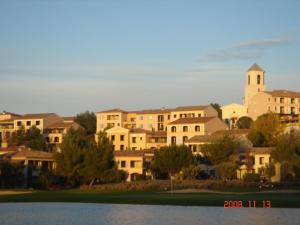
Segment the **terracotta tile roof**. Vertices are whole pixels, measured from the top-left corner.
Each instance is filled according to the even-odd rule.
[[[13,159],[11,160],[19,160],[24,158],[29,159],[41,159],[50,160],[54,160],[54,156],[53,153],[46,152],[40,151],[33,151],[25,150],[23,151],[19,151],[14,154],[11,158]]]
[[[78,125],[78,126],[80,125],[75,122],[59,122],[61,123],[56,123],[48,126],[47,129],[54,129],[61,128],[65,129],[66,128],[70,128],[71,126]]]
[[[268,154],[272,152],[275,148],[273,147],[252,147],[254,148],[250,149],[250,152],[256,154]]]
[[[185,142],[186,143],[200,143],[198,142],[202,143],[211,142],[215,137],[211,135],[198,135],[194,136]]]
[[[249,71],[263,71],[264,73],[264,71],[258,64],[254,63],[248,70]]]
[[[118,112],[127,113],[127,111],[125,111],[119,108],[115,108],[115,109],[106,110],[98,112],[96,113],[105,113]]]
[[[225,135],[232,135],[236,137],[240,137],[249,133],[249,130],[247,129],[243,129],[239,130],[225,130],[217,131],[210,135],[198,135],[194,136],[187,141],[185,142],[188,143],[193,143],[204,142],[202,143],[210,142]]]
[[[217,118],[215,117],[195,117],[193,118],[181,118],[174,121],[168,124],[168,125],[185,124],[193,124],[206,123],[213,119]]]
[[[296,98],[300,98],[300,92],[297,92],[285,90],[274,90],[272,91],[265,91],[265,93],[267,93],[274,97],[287,97]]]
[[[42,119],[52,115],[55,115],[55,113],[40,113],[36,114],[25,114],[19,118],[17,118],[17,120],[30,119]]]
[[[169,109],[165,108],[162,108],[158,109],[147,109],[139,111],[136,111],[137,114],[162,114],[169,113],[172,111]]]
[[[208,105],[199,105],[197,106],[181,106],[177,107],[174,109],[171,110],[174,111],[190,111],[199,110],[203,110],[207,108],[208,107],[210,106]]]
[[[16,117],[21,116],[21,115],[15,113],[4,111],[1,113],[0,114],[1,115],[7,115],[18,116]]]

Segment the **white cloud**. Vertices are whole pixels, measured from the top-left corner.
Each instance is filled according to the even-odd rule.
[[[262,56],[265,52],[267,48],[273,47],[277,47],[286,45],[290,43],[290,40],[287,38],[275,38],[273,39],[264,39],[252,40],[245,42],[238,43],[234,45],[227,48],[217,50],[213,50],[207,53],[200,61],[211,62],[222,62],[234,60],[245,60],[256,59]]]

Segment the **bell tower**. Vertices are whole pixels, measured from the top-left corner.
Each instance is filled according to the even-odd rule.
[[[248,107],[249,103],[253,96],[260,92],[266,91],[265,80],[265,72],[259,65],[255,63],[248,69],[246,77],[245,93],[244,98],[244,105]]]

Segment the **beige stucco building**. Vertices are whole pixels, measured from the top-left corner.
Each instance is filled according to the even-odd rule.
[[[285,90],[280,90],[268,91],[266,87],[266,77],[265,72],[258,64],[253,64],[249,69],[246,74],[246,79],[244,93],[244,105],[234,104],[230,104],[222,107],[223,120],[227,119],[235,122],[239,118],[245,115],[246,110],[246,115],[250,117],[255,121],[259,116],[269,112],[275,113],[281,116],[282,121],[289,124],[299,124],[300,118],[299,119],[300,111],[300,92],[291,91]]]
[[[193,118],[181,118],[174,121],[168,124],[167,129],[167,144],[170,145],[174,144],[178,145],[183,144],[191,138],[197,135],[203,136],[204,135],[210,135],[215,132],[219,130],[224,130],[228,129],[227,125],[220,119],[217,117],[197,117]]]
[[[154,155],[154,151],[148,150],[147,151],[143,150],[144,151],[115,151],[114,153],[115,161],[118,167],[118,169],[125,171],[127,174],[127,181],[132,181],[136,180],[138,175],[149,176],[151,176],[150,167],[150,163]]]
[[[139,128],[151,131],[166,131],[166,128],[169,123],[176,120],[180,118],[207,117],[217,117],[218,115],[217,111],[213,107],[209,105],[203,106],[180,106],[175,108],[169,109],[165,108],[157,109],[149,109],[137,111],[125,111],[121,109],[114,109],[106,111],[101,111],[96,114],[97,118],[97,133],[107,128],[118,126],[123,127],[129,129]]]
[[[14,119],[14,129],[17,130],[23,127],[24,127],[25,130],[27,130],[34,126],[40,130],[42,134],[43,132],[44,134],[44,129],[45,129],[54,124],[57,123],[63,122],[63,119],[56,114],[54,113],[40,113],[38,114],[26,114],[18,118]]]
[[[167,134],[165,131],[151,131],[139,128],[129,129],[121,127],[114,127],[107,130],[106,129],[106,133],[111,142],[112,142],[114,150],[119,151],[128,150],[139,151],[147,149],[158,149],[161,147],[166,146]]]
[[[4,112],[0,113],[0,147],[8,147],[10,138],[11,138],[14,131],[14,119],[19,118],[22,116],[14,113],[3,111]]]

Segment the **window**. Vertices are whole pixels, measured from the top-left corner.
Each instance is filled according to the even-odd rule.
[[[131,168],[135,168],[135,161],[130,161],[130,166]]]
[[[173,136],[171,138],[171,144],[176,144],[176,138],[177,137]]]
[[[280,98],[280,103],[284,103],[284,98]]]
[[[199,114],[198,113],[198,117],[201,117],[203,115]]]
[[[153,116],[151,114],[149,117],[149,120],[152,120],[153,118]]]
[[[136,150],[136,147],[132,147],[132,150]]]
[[[188,139],[188,137],[187,136],[183,136],[183,143],[185,143]]]
[[[140,128],[143,129],[143,125],[141,123]]]
[[[264,164],[264,157],[259,157],[259,163],[260,165]]]
[[[17,123],[17,126],[21,126],[22,124],[21,120],[20,122],[19,120]]]
[[[170,115],[168,115],[168,120],[170,120]]]
[[[132,143],[136,143],[136,137],[132,137]]]
[[[31,126],[31,121],[26,121],[26,125],[29,126]]]
[[[172,126],[171,129],[172,132],[176,132],[176,126]]]
[[[268,102],[272,101],[270,100],[272,99],[268,98]]]
[[[125,168],[126,166],[126,161],[121,161],[121,168]]]
[[[291,107],[291,113],[292,115],[296,114],[296,112],[295,107]]]
[[[111,141],[114,141],[115,139],[115,135],[111,135]]]
[[[140,137],[140,141],[142,141],[142,139],[144,138]]]
[[[143,120],[143,116],[140,116],[140,120]]]
[[[120,141],[124,141],[125,137],[124,135],[120,135]]]
[[[293,98],[291,98],[291,104],[295,104],[295,99]]]
[[[250,85],[250,75],[248,75],[248,85]]]
[[[198,132],[200,131],[200,126],[196,125],[198,126],[195,126],[195,131]]]
[[[280,114],[284,114],[284,107],[280,107]]]
[[[36,125],[39,126],[40,125],[40,121],[36,121]]]
[[[176,118],[177,116],[175,113],[173,117]]]
[[[120,150],[124,150],[124,145],[120,145]]]
[[[188,126],[183,126],[183,132],[188,132]]]
[[[59,137],[54,137],[54,141],[55,143],[59,143]]]
[[[260,85],[261,83],[261,76],[259,75],[257,75],[257,84]]]
[[[151,129],[153,126],[154,125],[150,124],[147,126]]]

